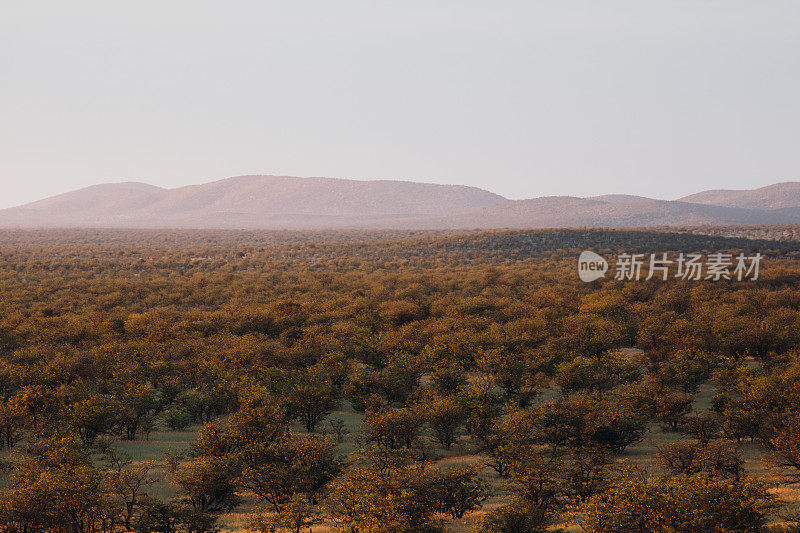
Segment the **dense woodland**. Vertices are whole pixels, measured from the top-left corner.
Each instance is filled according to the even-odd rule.
[[[800,531],[800,253],[800,243],[790,238],[755,240],[706,228],[676,233],[661,231],[563,230],[480,232],[315,232],[7,231],[0,233],[0,442],[2,446],[0,530],[8,532],[200,532],[222,530],[375,533],[467,531],[522,533],[561,529],[592,532]],[[758,281],[579,281],[576,257],[583,248],[600,252],[758,251],[765,256]],[[184,446],[155,446],[157,437],[190,435]],[[756,236],[795,235],[796,228],[779,228]]]

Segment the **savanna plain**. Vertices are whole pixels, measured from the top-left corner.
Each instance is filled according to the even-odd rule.
[[[796,226],[619,230],[249,232],[241,231],[5,230],[0,237],[0,532],[203,532],[212,531],[394,533],[440,532],[519,533],[548,531],[625,532],[800,532],[800,234]],[[762,253],[763,259],[757,280],[615,280],[613,274],[586,284],[577,275],[577,255],[588,248],[608,258],[621,253]]]

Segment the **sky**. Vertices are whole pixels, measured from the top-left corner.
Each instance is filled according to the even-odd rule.
[[[3,0],[0,17],[0,207],[7,207],[97,183],[139,181],[170,188],[244,174],[340,177],[358,179],[397,179],[478,186],[514,199],[550,195],[637,194],[669,200],[710,188],[751,188],[800,178],[800,2],[773,0],[487,1],[461,0],[267,1],[139,0],[135,2]]]

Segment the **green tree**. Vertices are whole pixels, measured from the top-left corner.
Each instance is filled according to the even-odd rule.
[[[126,440],[134,440],[137,433],[145,423],[145,419],[153,415],[159,406],[159,392],[150,384],[127,383],[119,392],[118,395],[120,405],[119,420],[123,430],[123,435]]]
[[[97,437],[111,431],[119,422],[122,407],[119,401],[111,395],[99,394],[92,394],[87,398],[76,402],[69,406],[68,413],[70,422],[77,434],[86,445],[92,444]]]
[[[607,490],[592,497],[582,509],[585,516],[582,526],[588,533],[616,533],[621,531],[648,533],[693,533],[698,531],[723,533],[759,531],[765,523],[766,517],[772,506],[769,496],[763,487],[751,481],[733,482],[727,479],[698,474],[688,476],[682,475],[659,479],[648,479],[641,473],[626,471],[612,482]]]
[[[393,449],[400,448],[409,448],[415,443],[422,425],[422,419],[417,413],[406,407],[390,407],[368,412],[364,420],[363,434],[367,442],[375,442]]]
[[[146,489],[155,483],[153,472],[154,465],[148,462],[144,462],[136,464],[129,458],[121,456],[110,445],[104,453],[107,464],[105,475],[107,485],[111,496],[118,501],[122,510],[121,514],[123,524],[128,531],[132,528],[132,522],[143,501],[147,498]]]
[[[796,483],[800,482],[800,415],[796,415],[787,420],[784,426],[771,441],[772,446],[769,454],[765,456],[764,461],[767,465],[778,472],[787,483]]]
[[[332,484],[331,490],[326,501],[327,517],[344,531],[354,531],[374,533],[432,533],[444,531],[434,516],[436,508],[431,499],[430,483],[424,463],[419,462],[407,451],[373,446],[359,451],[354,459],[353,465],[346,469]]]
[[[251,458],[244,462],[242,473],[239,479],[240,486],[254,494],[261,502],[266,503],[273,512],[279,513],[298,496],[302,496],[315,503],[325,487],[339,472],[341,465],[334,453],[334,444],[328,439],[315,436],[288,436],[280,439],[268,447],[257,458]]]
[[[471,467],[456,467],[447,469],[437,470],[430,473],[430,483],[431,499],[435,504],[438,511],[449,516],[454,519],[460,519],[468,512],[480,509],[482,502],[488,498],[489,490],[488,484],[479,477],[475,469]]]
[[[308,432],[313,432],[320,421],[337,407],[338,401],[335,388],[332,382],[317,372],[302,376],[292,388],[288,395],[288,409],[302,421],[303,425]]]
[[[8,531],[68,531],[80,533],[102,530],[105,521],[114,517],[114,509],[105,492],[102,473],[93,465],[87,449],[72,437],[54,436],[37,440],[29,446],[22,461],[14,464],[10,476],[10,485],[0,493],[0,522]]]
[[[240,504],[240,499],[236,492],[237,487],[236,482],[239,475],[239,467],[235,460],[229,456],[205,455],[194,458],[172,467],[170,473],[171,479],[195,511],[203,513],[222,513],[230,511]]]
[[[464,424],[467,413],[462,403],[458,398],[451,396],[441,397],[437,396],[419,406],[422,418],[431,428],[440,444],[446,449],[450,449],[456,441],[458,437],[459,428]]]
[[[546,531],[547,520],[543,512],[539,509],[530,507],[528,503],[523,501],[516,501],[489,512],[479,521],[476,529],[477,533],[541,533]]]
[[[290,499],[278,513],[268,512],[256,512],[251,514],[249,518],[249,525],[252,530],[262,533],[273,533],[277,531],[287,531],[291,533],[299,533],[305,528],[310,528],[322,521],[310,500],[304,495],[297,494]]]

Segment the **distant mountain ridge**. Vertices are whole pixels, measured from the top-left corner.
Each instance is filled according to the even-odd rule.
[[[680,201],[709,205],[715,205],[756,209],[766,209],[773,210],[800,207],[800,182],[784,182],[750,190],[711,190],[698,193],[681,198]]]
[[[140,183],[125,183],[96,185],[17,207],[0,211],[0,226],[39,227],[59,226],[70,227],[120,227],[233,228],[350,226],[375,218],[399,219],[454,212],[505,201],[504,197],[474,187],[417,183],[404,181],[362,181],[328,178],[297,178],[281,176],[238,176],[200,185],[164,189]]]
[[[476,187],[385,180],[365,181],[330,178],[299,178],[283,176],[250,175],[229,178],[209,183],[170,189],[134,182],[97,185],[0,211],[0,227],[85,227],[235,229],[427,229],[573,227],[635,227],[658,226],[783,224],[800,223],[800,182],[786,182],[751,190],[714,190],[701,192],[671,202],[624,194],[614,194],[584,198],[565,196],[553,196],[514,201]]]
[[[782,224],[800,221],[800,218],[782,212],[763,210],[755,210],[723,206],[709,206],[676,201],[668,201],[648,199],[629,202],[604,201],[588,198],[564,197],[543,197],[527,200],[509,201],[452,215],[419,221],[426,228],[445,228],[449,229],[468,228],[487,229],[491,228],[624,227]]]

